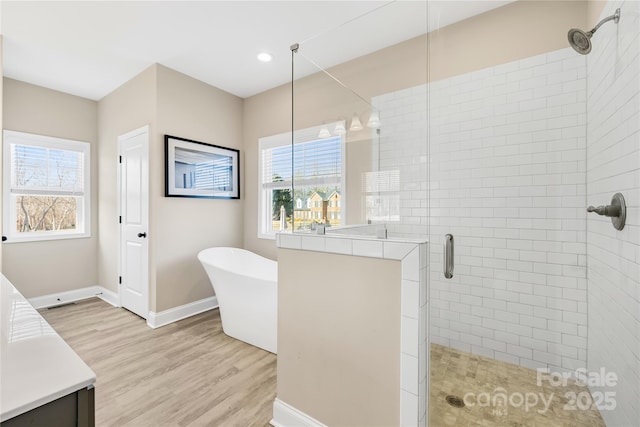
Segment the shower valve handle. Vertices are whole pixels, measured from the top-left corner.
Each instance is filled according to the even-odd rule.
[[[597,206],[599,207],[590,206],[587,208],[587,212],[594,212],[599,215],[609,217],[620,217],[620,206],[607,205],[605,206]]]
[[[610,205],[601,206],[595,207],[590,205],[587,209],[587,212],[593,212],[603,216],[610,217],[613,225],[617,230],[621,230],[624,228],[626,220],[626,203],[622,193],[617,193],[612,197]]]

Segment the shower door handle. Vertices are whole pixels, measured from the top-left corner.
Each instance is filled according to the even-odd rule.
[[[453,277],[454,263],[454,239],[452,234],[445,234],[444,253],[443,255],[444,265],[443,269],[445,278],[449,279]]]

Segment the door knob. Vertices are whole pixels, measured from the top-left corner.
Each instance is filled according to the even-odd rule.
[[[140,232],[142,233],[138,233],[137,236],[137,237],[142,238],[146,238],[146,232]]]

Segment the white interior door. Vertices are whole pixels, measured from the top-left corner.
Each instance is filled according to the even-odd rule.
[[[149,128],[146,126],[119,137],[120,171],[120,296],[121,306],[146,319],[149,311],[148,252],[149,199]]]

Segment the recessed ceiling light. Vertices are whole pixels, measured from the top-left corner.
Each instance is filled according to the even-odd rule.
[[[272,55],[266,52],[262,52],[257,55],[257,59],[262,62],[270,62],[272,59]]]

